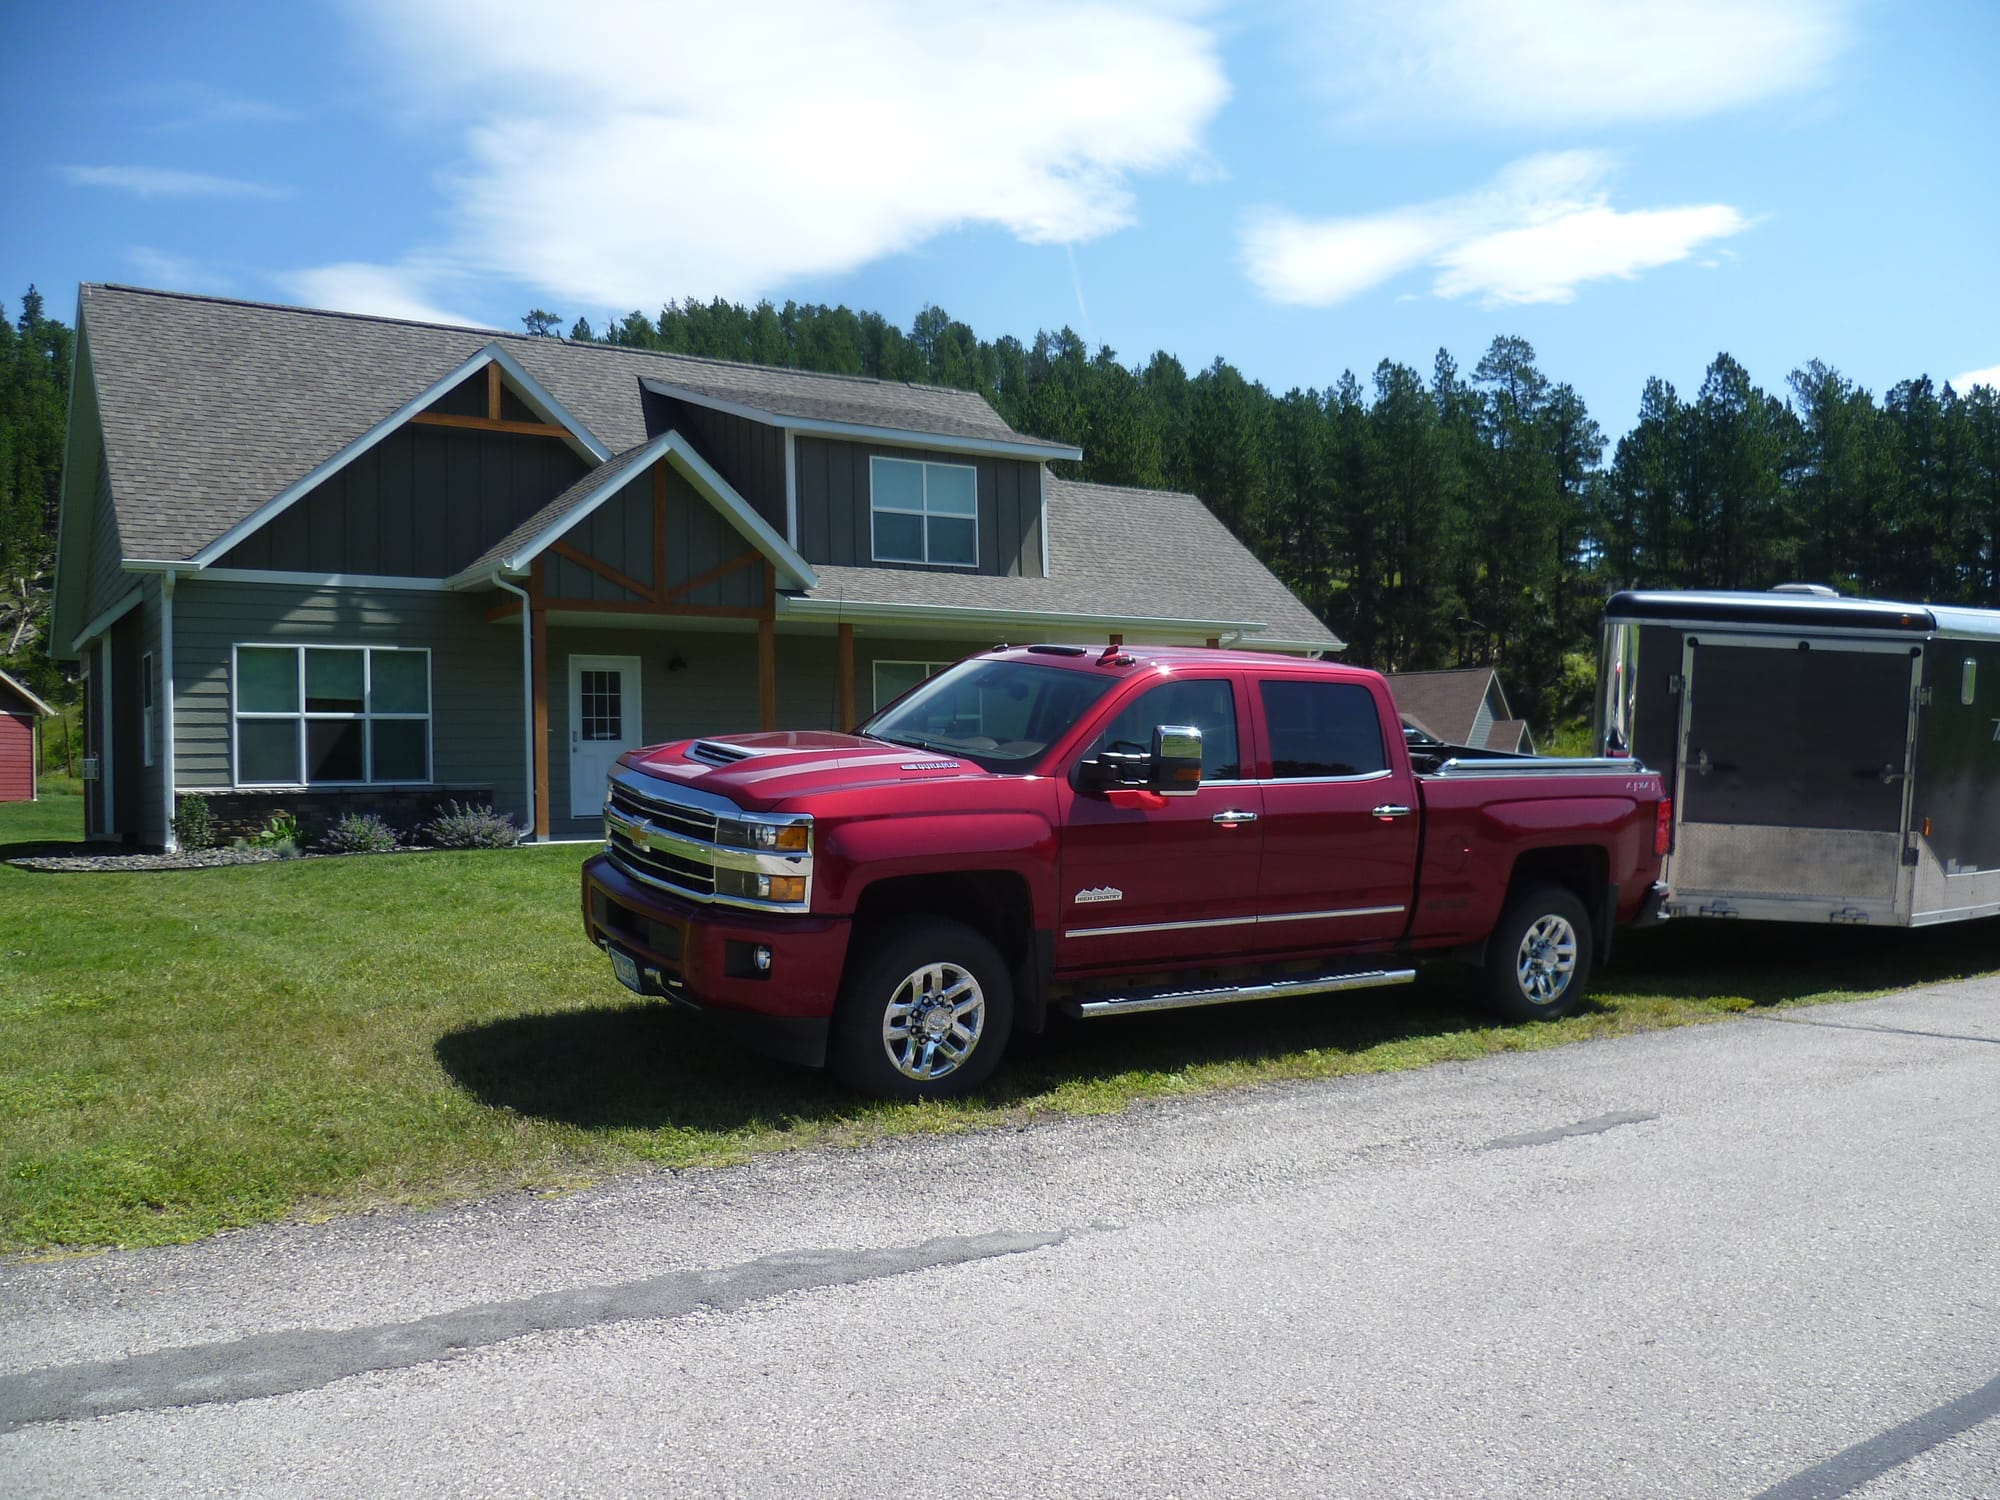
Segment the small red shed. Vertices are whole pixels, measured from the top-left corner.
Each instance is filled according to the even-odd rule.
[[[39,720],[53,715],[53,710],[27,688],[0,671],[0,802],[35,800],[36,794],[36,769]]]

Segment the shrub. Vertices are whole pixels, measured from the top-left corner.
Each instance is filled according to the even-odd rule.
[[[370,813],[352,813],[343,817],[322,837],[317,846],[321,850],[332,853],[368,853],[389,851],[398,848],[400,842],[397,833],[378,815]]]
[[[211,807],[206,797],[199,794],[190,794],[179,798],[173,821],[174,832],[181,848],[192,851],[213,848],[216,842],[216,834]]]
[[[294,854],[302,842],[300,826],[295,814],[282,811],[273,815],[265,827],[248,841],[254,847],[277,850],[283,855],[283,846],[290,845]]]
[[[490,807],[448,802],[437,816],[423,831],[431,843],[442,848],[503,848],[515,846],[526,831]]]

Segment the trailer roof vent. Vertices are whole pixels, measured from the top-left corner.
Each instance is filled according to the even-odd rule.
[[[1778,585],[1769,590],[1774,593],[1809,596],[1819,598],[1840,598],[1838,591],[1827,585],[1795,582]]]

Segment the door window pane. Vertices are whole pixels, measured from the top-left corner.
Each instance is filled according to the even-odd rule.
[[[359,782],[365,780],[365,766],[363,757],[364,725],[360,720],[308,720],[306,724],[307,782]]]
[[[243,647],[237,651],[237,709],[242,712],[298,712],[298,653],[292,648]]]
[[[580,737],[586,741],[618,741],[624,738],[622,723],[622,672],[615,670],[580,670]]]
[[[377,720],[371,726],[373,759],[372,779],[376,781],[427,781],[429,777],[427,761],[427,726],[423,720]]]
[[[364,683],[364,653],[357,650],[309,649],[305,650],[306,710],[312,713],[361,713],[365,708]]]
[[[1199,679],[1167,683],[1149,690],[1125,707],[1092,749],[1151,753],[1154,728],[1163,725],[1192,725],[1203,730],[1203,780],[1236,780],[1241,775],[1236,714],[1232,683],[1225,679]]]
[[[299,769],[298,719],[246,720],[238,723],[238,780],[244,784],[298,784],[301,779]]]
[[[1387,761],[1381,733],[1381,721],[1373,695],[1360,684],[1295,680],[1266,680],[1259,687],[1271,744],[1272,777],[1282,779],[1365,775],[1386,770]]]
[[[371,708],[374,713],[428,713],[428,655],[417,650],[373,651],[371,662]]]

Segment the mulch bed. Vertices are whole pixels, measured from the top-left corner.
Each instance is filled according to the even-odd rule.
[[[35,871],[105,873],[196,869],[271,862],[283,859],[313,859],[350,856],[317,851],[300,851],[285,855],[269,848],[233,847],[171,853],[127,851],[112,845],[95,846],[69,844],[48,846],[49,852],[14,856],[4,862],[11,866]],[[405,845],[394,850],[366,851],[377,853],[431,852],[433,845]]]

